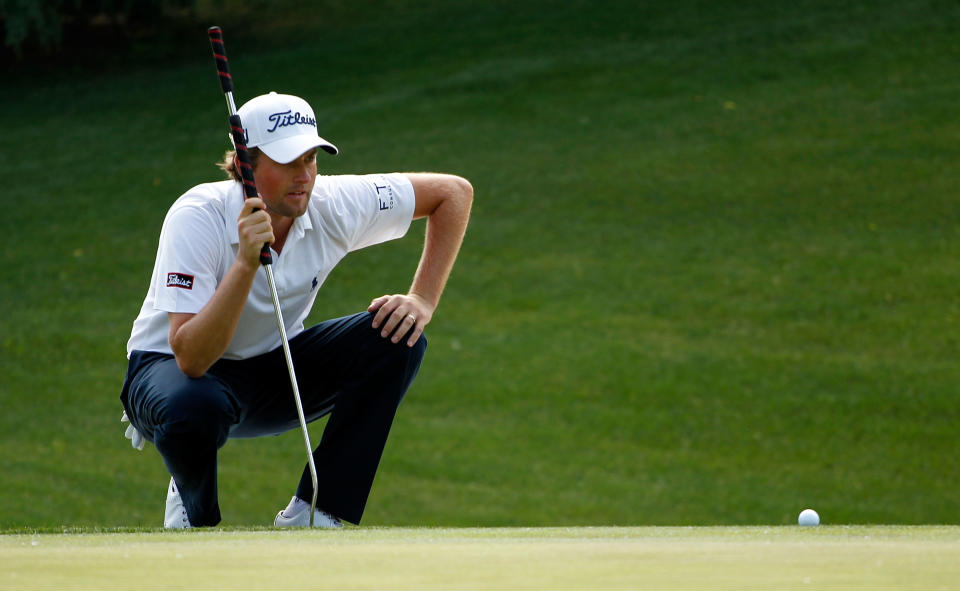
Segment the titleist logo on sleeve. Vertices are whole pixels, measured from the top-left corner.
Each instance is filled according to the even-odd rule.
[[[194,280],[194,276],[180,273],[168,273],[166,285],[168,287],[175,287],[190,290],[192,290]]]
[[[317,127],[316,119],[303,115],[300,112],[294,113],[290,110],[282,112],[274,113],[268,116],[268,120],[274,123],[273,127],[267,129],[267,132],[273,132],[279,127],[302,124]]]

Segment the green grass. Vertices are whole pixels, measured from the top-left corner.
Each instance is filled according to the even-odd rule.
[[[429,169],[463,174],[476,186],[475,211],[460,260],[432,325],[427,360],[397,419],[364,523],[444,526],[787,524],[810,505],[830,523],[955,524],[960,465],[956,454],[960,248],[956,186],[960,186],[956,4],[934,0],[864,2],[681,2],[668,5],[539,0],[528,2],[393,2],[356,9],[333,4],[301,39],[259,40],[249,48],[223,23],[240,101],[270,89],[301,94],[315,104],[323,132],[343,153],[321,164],[330,173]],[[133,453],[122,438],[117,397],[125,368],[124,345],[147,288],[160,224],[168,206],[185,188],[218,176],[212,164],[226,146],[224,110],[202,28],[195,58],[149,67],[10,76],[0,89],[0,125],[10,140],[0,162],[6,264],[0,272],[0,495],[0,529],[71,526],[127,527],[157,525],[167,477],[157,452]],[[221,452],[221,498],[225,525],[267,524],[293,493],[303,462],[298,433],[273,439],[230,442]],[[323,286],[312,320],[358,311],[376,295],[408,288],[424,231],[419,222],[405,239],[351,256]]]
[[[0,567],[0,579],[7,590],[100,589],[132,583],[143,590],[206,586],[243,589],[313,588],[386,589],[508,589],[512,590],[635,589],[868,589],[872,591],[911,588],[936,590],[951,588],[960,572],[955,558],[960,548],[960,531],[955,527],[837,527],[802,528],[782,527],[433,529],[429,528],[366,528],[335,532],[221,530],[198,532],[21,534],[0,536],[0,549],[6,559]]]

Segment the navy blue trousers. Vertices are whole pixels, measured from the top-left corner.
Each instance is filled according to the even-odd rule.
[[[275,435],[300,427],[282,347],[246,360],[219,360],[201,378],[191,378],[180,371],[173,356],[161,353],[132,351],[121,399],[132,424],[156,446],[178,488],[192,526],[215,526],[221,520],[217,494],[217,451],[230,438],[245,438]],[[305,415],[308,422],[331,415],[313,455],[319,477],[318,508],[347,521],[359,524],[399,404],[416,375],[426,349],[426,338],[422,336],[414,347],[392,343],[372,327],[373,314],[365,312],[320,323],[289,340]],[[306,464],[295,495],[309,502],[314,494],[309,470]]]

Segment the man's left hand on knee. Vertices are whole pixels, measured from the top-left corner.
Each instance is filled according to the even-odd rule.
[[[380,335],[397,344],[406,335],[406,344],[410,347],[414,346],[424,331],[426,326],[431,320],[435,307],[424,298],[416,294],[403,294],[384,295],[374,299],[368,308],[368,312],[375,313],[372,326],[381,329]]]

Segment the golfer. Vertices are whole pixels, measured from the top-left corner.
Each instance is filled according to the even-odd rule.
[[[238,110],[245,128],[259,198],[244,199],[235,153],[230,151],[222,164],[231,180],[198,185],[179,197],[163,222],[151,283],[127,346],[129,363],[121,397],[134,446],[142,447],[144,439],[155,444],[170,474],[164,525],[168,528],[212,526],[221,521],[217,487],[217,451],[228,439],[270,436],[300,427],[267,279],[258,259],[262,244],[270,243],[278,294],[307,421],[330,416],[314,455],[319,481],[315,527],[341,527],[343,521],[359,524],[396,411],[417,373],[426,349],[424,330],[433,316],[467,228],[473,190],[469,182],[458,176],[430,173],[317,176],[317,151],[336,154],[338,148],[318,135],[315,114],[307,102],[295,96],[272,93],[252,99]],[[304,323],[329,272],[351,251],[403,236],[413,219],[427,218],[424,249],[408,292],[375,297],[365,311],[305,328]],[[307,467],[289,504],[276,515],[276,527],[308,526],[313,487]]]

